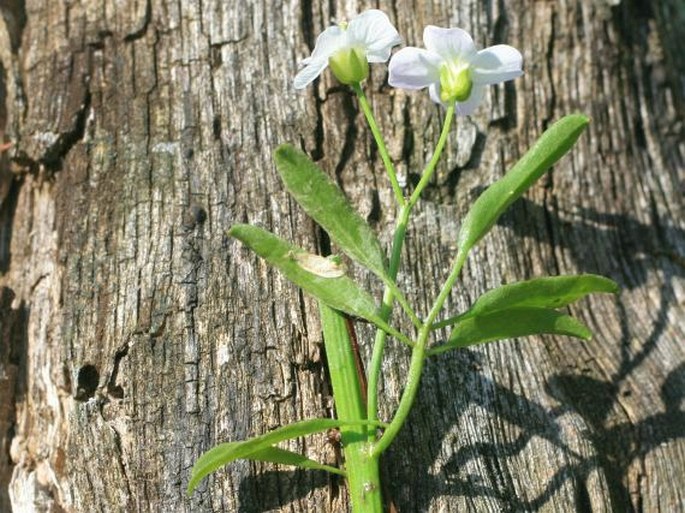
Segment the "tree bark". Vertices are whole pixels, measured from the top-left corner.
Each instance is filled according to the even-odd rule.
[[[507,341],[429,359],[415,410],[382,465],[391,496],[400,511],[685,511],[685,228],[683,210],[685,143],[685,11],[680,0],[458,1],[335,2],[108,0],[3,0],[0,21],[0,143],[11,142],[0,162],[0,444],[0,511],[18,511],[347,511],[349,501],[339,481],[326,475],[240,461],[216,473],[191,497],[184,495],[190,468],[201,452],[220,442],[244,439],[292,421],[334,414],[315,303],[224,233],[233,222],[256,223],[314,252],[328,248],[328,239],[285,193],[270,160],[273,148],[284,141],[300,145],[334,177],[388,244],[396,212],[377,152],[353,96],[328,74],[301,93],[291,87],[298,62],[310,53],[317,35],[333,21],[374,6],[387,11],[408,45],[419,46],[424,25],[463,26],[481,46],[510,43],[524,54],[525,77],[490,90],[476,115],[458,119],[438,171],[412,219],[399,283],[424,314],[449,270],[459,222],[480,190],[505,172],[552,121],[576,111],[591,115],[592,124],[571,154],[507,213],[475,252],[449,302],[449,311],[464,309],[487,288],[539,275],[592,272],[615,278],[622,287],[619,297],[594,296],[571,310],[597,334],[590,343],[556,337]],[[375,65],[366,87],[398,170],[410,190],[437,140],[443,111],[424,94],[389,89],[384,66]],[[389,419],[401,393],[408,363],[406,347],[390,343],[381,388],[384,419]],[[335,448],[322,437],[312,437],[289,446],[321,461],[335,462]],[[357,323],[362,352],[368,359],[373,332]],[[380,285],[352,265],[354,276],[380,295]]]

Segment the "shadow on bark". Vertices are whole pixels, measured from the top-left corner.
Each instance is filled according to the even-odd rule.
[[[338,488],[338,478],[323,471],[306,471],[297,470],[293,471],[268,471],[253,477],[246,477],[241,481],[239,489],[240,513],[261,513],[278,509],[296,500],[305,498],[314,489],[329,485],[337,492]]]
[[[670,244],[685,237],[683,231],[658,218],[650,227],[626,216],[605,214],[589,210],[579,210],[580,222],[568,222],[527,200],[521,200],[512,214],[503,217],[500,225],[512,229],[518,237],[542,238],[536,228],[548,225],[553,243],[568,251],[580,272],[593,272],[613,277],[626,289],[635,289],[646,284],[650,264],[657,265],[665,277],[660,293],[660,303],[649,335],[635,354],[630,351],[631,336],[628,311],[617,301],[621,322],[621,362],[615,375],[604,381],[580,374],[554,374],[547,381],[546,391],[565,406],[551,410],[496,383],[479,371],[482,355],[467,348],[448,357],[428,360],[424,380],[436,382],[445,371],[464,380],[458,392],[443,398],[462,405],[460,412],[450,418],[444,414],[455,410],[446,406],[438,415],[421,407],[436,402],[435,386],[423,386],[409,422],[384,461],[391,495],[404,511],[427,511],[435,495],[493,499],[503,511],[534,511],[542,509],[562,487],[572,485],[578,511],[589,511],[592,506],[589,479],[600,470],[606,480],[612,508],[617,511],[634,511],[641,507],[633,502],[626,484],[631,465],[662,444],[685,436],[685,412],[681,410],[685,385],[685,364],[681,364],[668,375],[661,387],[662,412],[635,423],[614,424],[609,422],[610,413],[620,399],[620,385],[655,349],[667,326],[669,310],[676,300],[672,285],[673,278],[683,276],[683,266]],[[275,471],[243,479],[240,488],[241,511],[252,513],[267,511],[304,497],[314,488],[332,484],[331,478],[322,473],[284,472]],[[543,439],[562,452],[569,463],[559,468],[536,496],[528,499],[520,498],[512,478],[499,461],[521,453],[534,437]],[[476,405],[518,429],[518,437],[507,443],[476,443],[456,449],[437,474],[431,470],[440,456],[440,443],[460,421],[459,417],[471,405]],[[591,457],[580,455],[564,442],[558,419],[569,411],[579,414],[590,428],[588,436],[596,454]],[[420,447],[412,437],[410,424],[431,419],[433,437]],[[488,484],[481,476],[465,474],[466,465],[477,460],[485,466]],[[643,255],[642,261],[617,261],[605,256]],[[515,218],[523,214],[543,222],[521,222]],[[590,255],[598,246],[601,252],[596,259]],[[286,496],[278,493],[283,489],[291,490]],[[473,394],[473,390],[487,392]]]
[[[512,215],[504,216],[499,224],[512,229],[518,237],[541,238],[536,229],[541,223],[521,222],[516,216],[525,211],[527,219],[544,218],[554,229],[551,234],[552,242],[571,254],[573,262],[580,272],[594,272],[615,278],[625,290],[645,287],[649,271],[659,270],[665,278],[659,292],[660,300],[649,335],[633,355],[630,350],[632,337],[629,325],[629,314],[621,303],[617,302],[621,324],[621,360],[617,372],[606,381],[578,374],[554,374],[547,382],[547,392],[566,406],[549,412],[542,406],[501,386],[475,371],[480,355],[468,350],[455,353],[449,361],[430,361],[425,374],[437,376],[438,366],[449,365],[451,374],[465,377],[464,390],[488,390],[490,395],[461,396],[462,412],[470,404],[477,405],[520,430],[520,436],[506,444],[480,443],[458,449],[442,467],[442,472],[436,476],[429,471],[439,456],[439,451],[420,455],[424,466],[423,472],[416,473],[418,461],[403,465],[407,458],[399,453],[399,448],[413,445],[406,432],[393,448],[386,464],[393,469],[391,483],[421,482],[422,487],[393,486],[393,492],[407,511],[427,511],[434,494],[493,498],[504,511],[536,511],[546,505],[565,483],[572,480],[578,511],[591,511],[588,479],[599,469],[606,478],[612,507],[616,511],[637,511],[642,506],[631,501],[631,492],[626,486],[629,470],[632,464],[663,444],[685,436],[685,413],[682,408],[685,385],[685,364],[681,364],[668,375],[661,387],[662,412],[635,423],[610,424],[609,414],[620,399],[620,384],[654,351],[668,324],[669,309],[676,303],[672,282],[674,278],[685,276],[682,260],[671,245],[685,238],[685,233],[672,223],[657,218],[648,226],[626,216],[605,214],[589,210],[580,210],[581,222],[567,222],[527,200],[521,200]],[[572,463],[559,468],[538,495],[528,500],[520,500],[512,479],[504,473],[497,460],[519,454],[534,437],[545,439],[563,452]],[[577,412],[591,428],[588,435],[597,454],[590,459],[577,454],[562,441],[557,419],[567,412]],[[480,476],[463,475],[467,463],[478,459],[485,464],[491,485],[480,484]],[[454,417],[434,426],[435,439],[443,439],[459,419]],[[429,403],[434,399],[424,386],[416,404]],[[613,257],[641,255],[641,260],[621,261],[617,270]],[[431,413],[415,411],[412,418]],[[439,444],[426,444],[439,450]]]
[[[28,309],[23,304],[16,308],[12,308],[12,304],[15,298],[14,292],[6,287],[0,287],[0,294],[0,511],[11,511],[8,490],[14,464],[10,456],[10,445],[15,433],[16,423],[15,407],[17,402],[23,399],[27,388],[27,380],[26,365],[28,342],[27,324],[28,318]]]

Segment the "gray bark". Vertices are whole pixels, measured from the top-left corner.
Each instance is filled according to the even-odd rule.
[[[510,210],[477,249],[449,303],[451,312],[464,308],[488,287],[540,275],[593,271],[615,279],[623,286],[619,297],[595,296],[571,310],[597,334],[589,344],[557,336],[504,342],[436,357],[428,363],[417,404],[406,427],[383,462],[390,495],[400,511],[685,511],[685,316],[684,129],[685,81],[685,9],[679,0],[641,0],[353,2],[91,1],[3,0],[0,21],[0,136],[12,144],[0,162],[0,344],[0,510],[6,511],[10,498],[15,511],[346,511],[348,503],[342,483],[326,475],[242,462],[215,473],[190,499],[184,495],[191,465],[203,451],[220,442],[247,438],[291,421],[333,415],[315,304],[224,233],[233,222],[256,223],[315,252],[328,246],[327,238],[286,195],[272,167],[271,152],[278,143],[292,142],[308,151],[336,179],[388,244],[396,212],[378,155],[352,94],[327,75],[302,93],[291,88],[298,61],[310,53],[317,35],[334,20],[373,6],[386,10],[409,45],[420,46],[423,25],[462,26],[483,46],[505,42],[523,51],[526,75],[513,83],[492,88],[475,116],[458,120],[434,180],[413,217],[399,282],[424,314],[448,271],[459,221],[479,191],[505,172],[553,120],[579,110],[594,120],[570,156]],[[366,87],[396,164],[410,191],[437,138],[443,113],[423,94],[389,89],[384,66],[375,66]],[[384,367],[382,414],[388,420],[402,390],[408,361],[406,348],[391,344]],[[335,462],[335,449],[321,436],[289,446],[320,460]],[[372,331],[359,325],[363,352],[368,356]],[[379,284],[356,268],[354,276],[379,294]]]

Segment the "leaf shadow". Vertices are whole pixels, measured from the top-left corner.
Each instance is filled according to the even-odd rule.
[[[669,372],[660,388],[660,411],[637,422],[610,423],[609,414],[620,399],[621,385],[655,350],[668,325],[669,311],[677,303],[672,281],[685,275],[681,258],[674,249],[678,241],[685,240],[685,232],[660,218],[648,226],[628,216],[599,213],[587,208],[574,213],[575,221],[569,221],[523,198],[497,223],[520,238],[532,237],[542,243],[549,242],[565,252],[579,271],[607,275],[617,280],[625,290],[633,290],[648,285],[649,272],[659,271],[664,278],[659,291],[659,303],[649,334],[635,352],[629,312],[620,301],[616,302],[621,326],[620,348],[621,360],[615,374],[602,381],[581,373],[558,372],[547,377],[545,391],[563,406],[552,409],[507,388],[482,372],[482,353],[467,349],[428,361],[416,405],[407,424],[383,461],[384,472],[391,496],[403,511],[427,512],[436,496],[462,496],[473,506],[478,498],[492,499],[501,511],[537,511],[547,506],[562,488],[570,488],[579,512],[592,510],[593,477],[600,473],[605,481],[608,498],[614,511],[637,511],[627,483],[630,467],[664,443],[685,437],[685,413],[682,408],[685,391],[685,362]],[[240,485],[240,500],[245,512],[254,513],[271,510],[307,496],[313,489],[327,485],[337,491],[338,481],[320,472],[307,473],[315,477],[304,479],[301,471],[275,471],[243,478]],[[542,439],[564,455],[564,463],[554,469],[541,489],[522,498],[517,492],[517,483],[503,459],[520,456],[533,439]],[[508,439],[459,445],[442,463],[440,470],[435,472],[435,463],[441,459],[441,446],[468,409],[475,406],[495,417],[495,423],[505,423],[516,428],[516,434]],[[590,456],[579,454],[564,441],[560,418],[569,412],[578,415],[588,427],[587,438],[595,450]],[[592,248],[601,247],[604,255],[633,255],[633,260],[625,261],[592,255]],[[459,383],[456,389],[445,390],[439,378],[447,372]],[[419,444],[414,432],[428,419],[431,425],[421,427],[420,434],[431,432],[431,439]],[[444,406],[436,416],[435,401]],[[480,472],[470,472],[475,464]]]
[[[568,222],[523,198],[498,224],[512,230],[517,237],[532,237],[541,242],[540,225],[552,230],[545,239],[568,253],[574,265],[581,271],[607,275],[619,281],[623,288],[631,290],[647,286],[650,272],[658,271],[664,278],[659,288],[659,306],[653,314],[650,332],[636,351],[630,324],[630,313],[622,302],[616,301],[621,326],[620,349],[621,358],[616,373],[601,380],[582,374],[557,372],[546,379],[546,392],[564,406],[552,410],[503,386],[480,372],[481,354],[469,349],[449,355],[446,360],[427,363],[424,379],[434,381],[434,386],[421,388],[408,425],[430,417],[432,439],[427,445],[431,451],[420,450],[409,428],[402,433],[387,458],[393,497],[404,506],[403,511],[428,511],[434,495],[463,496],[471,505],[476,498],[491,498],[501,511],[537,511],[549,504],[562,486],[571,486],[579,512],[592,510],[590,478],[598,472],[606,479],[608,499],[614,511],[637,511],[640,507],[626,485],[631,467],[664,443],[685,437],[685,413],[682,408],[685,395],[685,362],[669,372],[660,388],[658,412],[637,422],[610,423],[610,413],[620,400],[622,384],[655,350],[668,325],[670,309],[677,304],[673,280],[685,276],[682,259],[673,248],[677,242],[685,240],[685,232],[670,222],[658,218],[649,226],[627,216],[598,213],[590,209],[579,210],[580,221]],[[520,498],[515,481],[502,459],[520,455],[534,438],[544,439],[564,454],[564,462],[532,498]],[[450,432],[460,421],[460,416],[472,406],[481,408],[494,417],[493,423],[504,422],[516,428],[516,435],[505,441],[474,443],[456,448],[436,473],[434,466],[441,456],[441,448],[434,440],[449,441]],[[569,412],[579,415],[589,428],[587,436],[595,451],[593,457],[578,454],[564,443],[559,418]],[[448,418],[437,416],[424,405],[434,406],[440,387],[440,377],[446,372],[461,378],[460,388],[446,398],[457,402],[460,412]],[[638,255],[630,261],[595,258],[588,254],[598,246],[603,255]],[[485,479],[467,472],[476,462],[480,464]],[[399,483],[420,482],[422,486],[408,489]],[[410,470],[402,463],[407,460],[414,462]],[[442,410],[451,413],[456,409],[451,405]],[[539,222],[529,222],[532,215]]]
[[[314,489],[329,486],[333,490],[337,490],[338,478],[323,471],[315,470],[306,471],[302,470],[270,470],[254,476],[250,475],[246,476],[240,481],[239,492],[240,513],[262,513],[275,510],[310,495]]]

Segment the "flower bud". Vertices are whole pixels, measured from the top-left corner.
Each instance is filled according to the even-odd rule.
[[[448,64],[443,66],[440,72],[440,83],[441,89],[440,94],[440,98],[444,103],[448,103],[452,101],[462,102],[468,99],[471,93],[472,88],[471,71],[468,66],[457,66]]]
[[[355,83],[359,83],[368,77],[369,73],[369,64],[364,51],[358,48],[344,48],[333,54],[329,59],[329,65],[331,70],[337,79],[342,83],[347,85]]]

